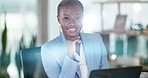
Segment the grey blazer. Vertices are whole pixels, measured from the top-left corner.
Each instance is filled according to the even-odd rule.
[[[78,69],[79,63],[73,60],[67,56],[67,52],[66,41],[64,34],[65,33],[61,33],[59,36],[52,40],[42,45],[41,50],[41,56],[43,64],[43,66],[49,78],[80,78],[80,74]],[[106,49],[102,39],[100,35],[93,34],[81,33],[80,34],[81,38],[83,47],[84,54],[86,59],[86,62],[88,70],[88,75],[90,74],[91,70],[98,69],[103,69],[108,68],[108,64],[107,55]]]

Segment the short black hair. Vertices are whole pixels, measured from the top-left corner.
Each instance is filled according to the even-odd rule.
[[[59,16],[59,13],[62,7],[70,5],[78,5],[82,10],[82,12],[84,12],[84,8],[82,3],[78,0],[62,0],[59,4],[57,8],[57,13]]]

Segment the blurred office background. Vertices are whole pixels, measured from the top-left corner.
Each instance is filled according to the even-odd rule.
[[[140,64],[147,66],[148,64],[148,14],[148,9],[147,11],[148,5],[148,1],[146,0],[130,0],[132,1],[126,0],[80,0],[84,5],[85,11],[84,24],[83,31],[89,33],[94,33],[101,34],[106,45],[107,50],[108,52],[108,56],[110,67],[125,66],[138,65],[142,65]],[[7,71],[10,77],[11,78],[19,78],[18,68],[19,64],[16,60],[16,54],[20,52],[20,49],[33,47],[40,46],[44,43],[54,38],[60,34],[60,27],[57,20],[57,7],[58,3],[62,0],[0,0],[0,49],[1,55],[3,51],[2,39],[2,35],[5,29],[6,26],[7,28],[7,37],[6,54],[10,54],[10,62],[7,68]],[[116,19],[117,15],[125,15],[127,16],[126,20],[124,29],[123,27],[123,32],[117,31],[114,32]],[[21,73],[20,77],[22,77],[22,70],[20,65]],[[105,31],[107,30],[112,30],[111,32]]]

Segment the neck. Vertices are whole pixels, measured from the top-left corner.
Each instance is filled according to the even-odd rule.
[[[75,41],[76,40],[80,40],[80,36],[72,36],[70,37],[66,37],[67,40]]]

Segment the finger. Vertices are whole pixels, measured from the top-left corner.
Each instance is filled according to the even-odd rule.
[[[75,40],[75,43],[81,43],[81,42],[80,38],[79,40]]]

